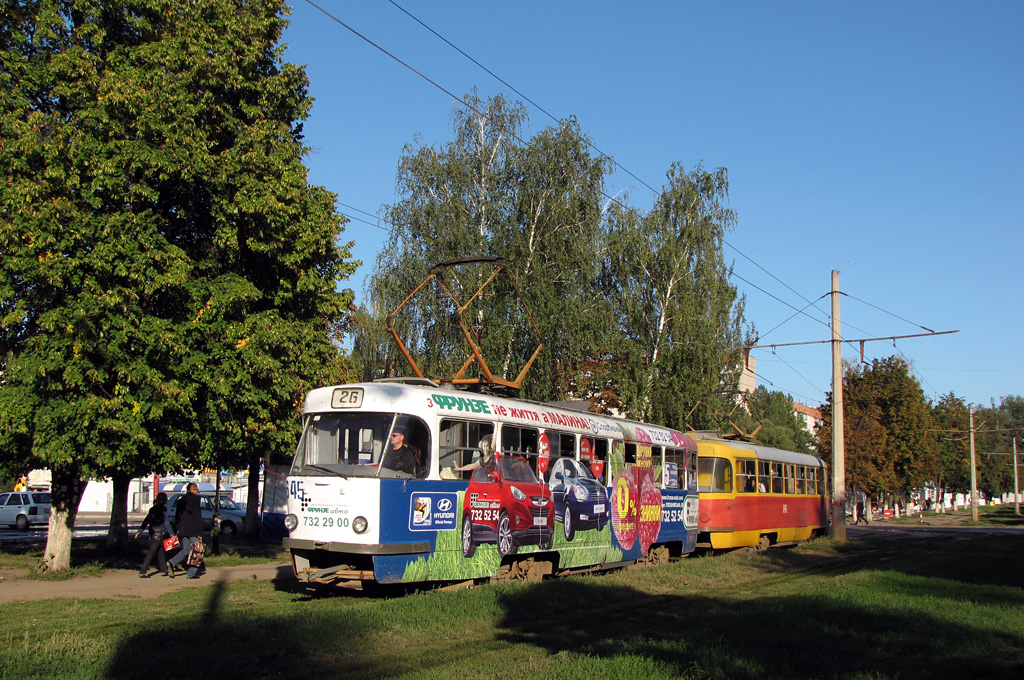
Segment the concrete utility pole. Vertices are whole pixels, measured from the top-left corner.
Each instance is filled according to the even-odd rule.
[[[831,277],[832,376],[833,396],[832,423],[832,448],[833,452],[832,475],[833,496],[832,519],[832,537],[839,541],[845,541],[847,533],[845,508],[846,500],[844,432],[843,387],[839,302],[838,271],[832,269]]]
[[[1017,515],[1021,515],[1020,506],[1020,490],[1018,476],[1017,438],[1015,436],[1013,440],[1013,455],[1014,477],[1014,488],[1015,512]]]
[[[971,404],[970,411],[970,431],[969,435],[970,449],[971,481],[971,492],[972,520],[976,522],[979,520],[978,498],[977,485],[977,469],[976,464],[975,441],[974,408]]]

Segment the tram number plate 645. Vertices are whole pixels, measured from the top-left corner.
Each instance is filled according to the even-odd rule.
[[[361,407],[363,398],[363,388],[338,388],[333,391],[332,396],[332,408],[340,409],[345,408],[357,408]]]

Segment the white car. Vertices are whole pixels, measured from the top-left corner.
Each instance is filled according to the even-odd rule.
[[[29,491],[9,492],[0,494],[0,525],[8,525],[21,531],[27,531],[31,525],[48,524],[51,508],[51,498],[49,492]]]

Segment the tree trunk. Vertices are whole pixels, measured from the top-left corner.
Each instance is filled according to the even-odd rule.
[[[250,458],[248,476],[248,488],[246,508],[246,537],[255,540],[260,539],[261,531],[259,510],[260,502],[260,469],[262,461],[258,454],[253,453]]]
[[[114,473],[112,477],[113,493],[109,527],[105,545],[108,550],[115,551],[123,550],[128,538],[128,528],[127,524],[128,514],[128,498],[131,476],[124,473]]]
[[[88,482],[80,478],[80,472],[77,467],[53,469],[51,479],[51,513],[44,559],[44,570],[49,571],[68,571],[70,567],[71,540],[81,498]]]

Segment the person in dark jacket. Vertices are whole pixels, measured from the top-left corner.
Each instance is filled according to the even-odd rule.
[[[391,449],[383,464],[384,467],[411,475],[415,475],[422,471],[424,467],[423,455],[420,449],[406,441],[409,434],[409,427],[398,427],[391,433],[390,438]]]
[[[140,569],[140,578],[148,578],[148,569],[155,555],[159,570],[165,577],[170,573],[167,567],[165,553],[163,547],[163,540],[170,536],[173,532],[167,521],[168,517],[166,505],[168,499],[166,493],[161,492],[156,495],[155,501],[141,525],[136,535],[137,540],[144,530],[148,529],[150,538],[149,550]]]
[[[186,494],[177,501],[175,513],[175,523],[181,544],[181,551],[168,561],[168,566],[172,573],[188,556],[194,543],[201,541],[202,531],[202,521],[200,500],[198,494],[198,485],[194,483],[189,483],[186,490]],[[199,566],[189,566],[187,572],[187,578],[191,579],[198,578]]]

